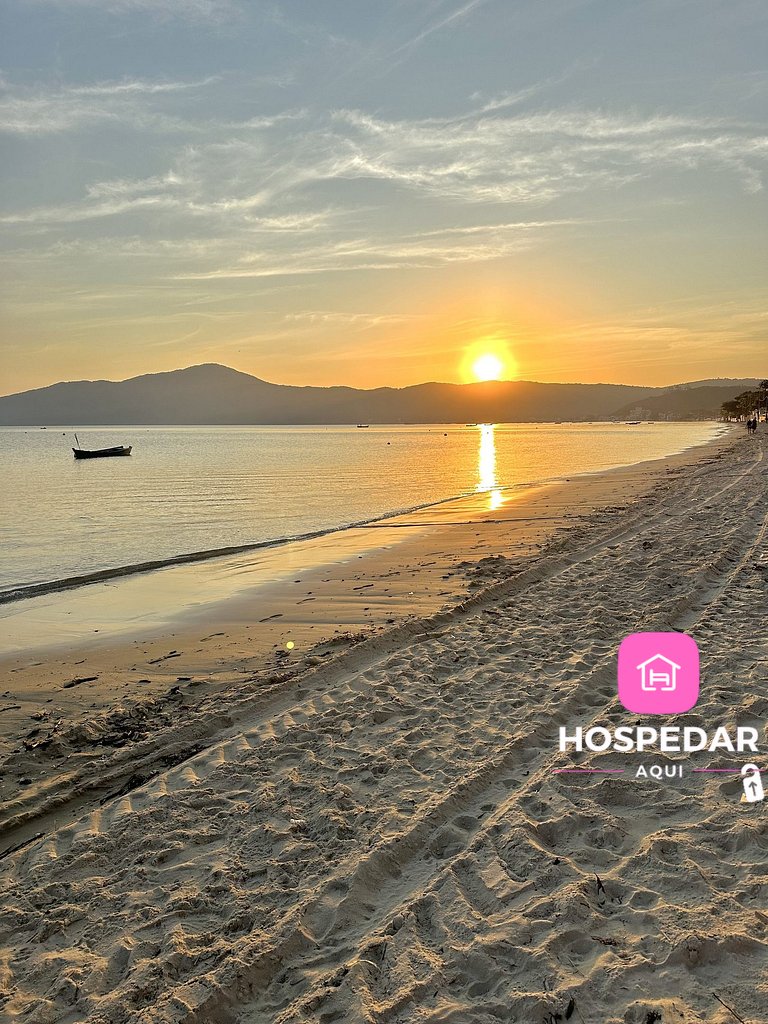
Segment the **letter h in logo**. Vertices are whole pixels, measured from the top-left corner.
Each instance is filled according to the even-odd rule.
[[[641,674],[641,689],[647,692],[654,692],[658,691],[667,692],[676,690],[677,680],[677,673],[680,669],[680,665],[660,654],[656,654],[636,667]]]

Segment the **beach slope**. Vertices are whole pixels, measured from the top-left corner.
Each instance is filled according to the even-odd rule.
[[[616,702],[615,651],[629,632],[683,630],[696,637],[702,656],[702,693],[697,707],[675,724],[758,728],[764,749],[768,644],[764,623],[768,594],[766,434],[753,439],[737,437],[669,467],[621,507],[585,517],[553,548],[509,564],[508,574],[460,603],[408,620],[244,703],[215,736],[187,734],[174,755],[144,778],[134,749],[135,777],[99,799],[71,790],[60,798],[67,821],[40,818],[39,836],[23,834],[23,814],[6,818],[23,839],[0,863],[0,972],[5,1020],[173,1024],[292,1022],[537,1022],[760,1022],[768,1005],[768,918],[764,805],[741,803],[740,758],[720,753],[644,758],[684,769],[680,779],[636,779],[643,755],[559,753],[558,727],[636,724]],[[609,774],[560,774],[555,769],[571,766],[623,769]],[[693,773],[692,768],[731,768],[731,773]]]

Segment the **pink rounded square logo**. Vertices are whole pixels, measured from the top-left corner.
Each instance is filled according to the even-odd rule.
[[[618,696],[621,703],[628,711],[638,714],[676,714],[686,712],[695,706],[699,695],[699,651],[693,638],[683,633],[646,632],[630,634],[621,643],[618,654]]]

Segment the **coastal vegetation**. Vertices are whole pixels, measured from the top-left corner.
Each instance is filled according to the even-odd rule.
[[[747,390],[730,400],[723,402],[721,408],[721,415],[724,420],[731,421],[741,421],[756,416],[759,421],[761,417],[768,422],[768,379],[763,379],[757,389]]]

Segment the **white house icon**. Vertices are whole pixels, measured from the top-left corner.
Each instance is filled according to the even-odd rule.
[[[667,692],[676,690],[676,677],[680,666],[661,654],[656,654],[636,667],[641,673],[641,690],[655,692]],[[653,667],[656,663],[660,663],[657,667]]]

